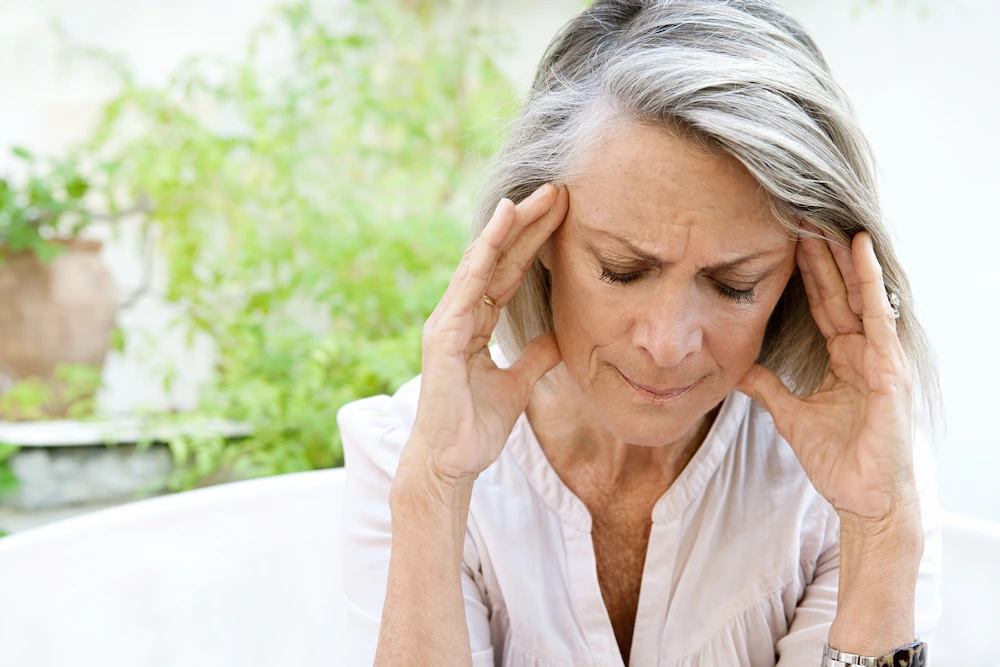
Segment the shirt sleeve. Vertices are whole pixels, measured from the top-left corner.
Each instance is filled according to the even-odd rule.
[[[822,664],[822,648],[826,642],[837,609],[840,545],[838,523],[833,532],[834,541],[820,556],[811,584],[805,587],[804,593],[796,608],[788,633],[776,642],[777,667],[797,667]],[[942,527],[937,493],[936,466],[928,437],[921,431],[915,438],[914,453],[914,469],[917,480],[925,542],[917,579],[915,605],[916,636],[932,645],[933,635],[941,616],[941,600],[940,587],[942,556]]]
[[[337,414],[345,458],[346,480],[344,495],[342,534],[343,577],[346,613],[345,643],[346,665],[373,665],[386,589],[391,547],[391,520],[389,508],[389,494],[401,451],[409,436],[409,430],[400,415],[398,391],[396,397],[376,396],[345,405]],[[462,582],[474,667],[493,667],[494,662],[485,592],[481,588],[482,578],[477,575],[478,557],[467,531],[462,573]]]

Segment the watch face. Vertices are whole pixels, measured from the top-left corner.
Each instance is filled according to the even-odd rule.
[[[896,649],[885,655],[880,658],[877,663],[878,667],[926,667],[927,644],[924,642],[916,642],[916,643]]]

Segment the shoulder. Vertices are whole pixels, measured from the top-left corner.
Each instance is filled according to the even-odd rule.
[[[759,473],[750,477],[772,494],[781,495],[781,489],[802,488],[811,502],[829,505],[813,488],[793,449],[778,431],[771,416],[763,406],[751,400],[731,455],[732,462],[744,469],[749,469]],[[915,478],[923,500],[927,499],[930,506],[936,505],[936,499],[932,498],[935,492],[936,466],[932,448],[931,433],[925,424],[919,422],[914,426],[913,441],[913,457]]]
[[[740,431],[725,463],[729,473],[726,477],[731,480],[742,511],[755,511],[760,513],[759,519],[767,526],[795,526],[805,541],[812,542],[806,535],[819,536],[819,540],[813,547],[820,550],[836,533],[836,517],[833,508],[814,488],[791,446],[778,431],[771,415],[760,403],[750,400]],[[782,516],[785,521],[774,521]]]
[[[763,406],[751,399],[732,453],[734,463],[759,473],[750,477],[773,492],[783,488],[791,489],[798,487],[811,486],[800,463],[790,445],[779,433],[771,415]]]
[[[385,471],[394,474],[402,450],[410,436],[415,419],[420,389],[421,375],[417,375],[399,387],[391,396],[383,394],[357,400],[346,404],[338,410],[337,420],[344,452],[345,465],[360,458],[369,460]],[[498,346],[491,346],[489,352],[499,367],[509,366]]]
[[[394,474],[401,452],[409,437],[415,418],[421,376],[418,375],[402,385],[392,396],[382,394],[350,402],[341,407],[337,414],[337,419],[346,465],[360,458],[370,461],[383,470]]]
[[[806,570],[805,582],[812,580],[812,565],[822,558],[829,558],[833,567],[839,552],[839,519],[833,506],[815,490],[791,447],[779,433],[769,413],[759,404],[751,402],[735,445],[730,452],[728,473],[722,477],[732,484],[731,507],[742,513],[756,512],[759,516],[748,517],[749,522],[759,521],[761,526],[776,527],[782,526],[796,534],[800,558]],[[919,423],[914,428],[913,449],[914,472],[920,497],[925,541],[925,548],[918,588],[918,624],[927,627],[935,622],[935,580],[940,571],[941,548],[940,539],[940,512],[937,495],[936,469],[931,433],[925,424]]]
[[[758,402],[750,401],[740,429],[723,463],[719,494],[725,498],[725,512],[736,526],[756,526],[774,551],[773,559],[797,571],[800,586],[811,580],[817,563],[823,554],[839,542],[839,520],[833,507],[816,491],[791,447],[778,431],[770,414]]]

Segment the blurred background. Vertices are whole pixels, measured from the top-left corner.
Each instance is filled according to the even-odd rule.
[[[463,251],[483,165],[502,142],[504,123],[513,117],[548,40],[585,4],[578,0],[384,0],[318,0],[310,4],[247,0],[0,0],[0,442],[0,535],[135,498],[247,478],[342,465],[335,413],[348,400],[391,391],[419,371],[419,334]],[[811,31],[849,96],[876,153],[883,203],[940,364],[946,420],[936,442],[941,504],[951,511],[1000,522],[1000,434],[990,416],[1000,398],[1000,317],[982,292],[1000,283],[1000,217],[993,202],[999,180],[1000,4],[992,0],[784,0]]]

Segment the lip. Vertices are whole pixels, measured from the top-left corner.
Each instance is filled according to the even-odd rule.
[[[647,399],[657,402],[664,402],[674,400],[685,394],[696,385],[698,380],[688,386],[664,389],[660,389],[637,383],[633,381],[623,374],[620,370],[616,369],[625,382],[637,393]]]

